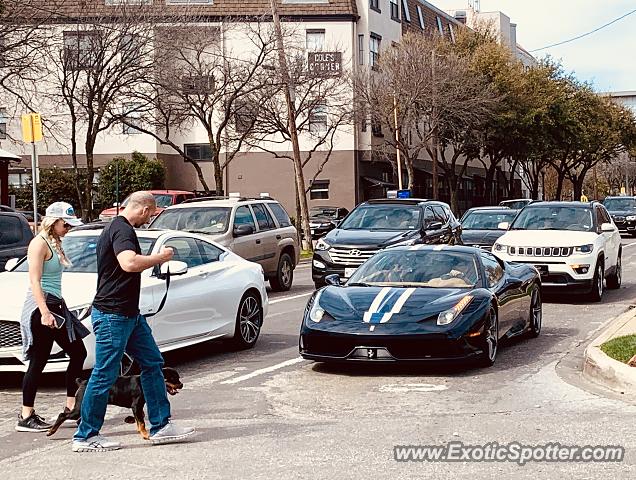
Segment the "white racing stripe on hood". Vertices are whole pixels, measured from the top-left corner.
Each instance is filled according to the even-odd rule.
[[[371,317],[373,313],[377,312],[383,300],[391,290],[391,287],[384,287],[376,296],[374,300],[370,306],[368,311],[364,313],[363,321],[368,324],[371,320]]]
[[[385,323],[389,321],[394,314],[400,313],[403,307],[406,302],[415,291],[415,288],[408,288],[402,293],[392,308],[390,312],[386,313],[381,320],[380,323]]]

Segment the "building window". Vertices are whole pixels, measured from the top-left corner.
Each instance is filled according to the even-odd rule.
[[[399,8],[397,1],[398,0],[390,0],[390,8],[391,18],[396,21],[400,21]]]
[[[8,119],[7,115],[6,110],[5,108],[0,108],[0,140],[3,140],[7,138],[7,125]]]
[[[317,103],[312,109],[309,116],[309,133],[319,133],[327,131],[327,106],[323,103]]]
[[[378,35],[372,33],[370,36],[370,57],[369,63],[371,67],[376,66],[379,56],[381,44],[381,37]]]
[[[63,32],[64,50],[64,66],[66,70],[80,70],[92,68],[96,63],[98,59],[100,47],[100,35],[98,31],[67,31]]]
[[[379,13],[381,13],[380,4],[379,5],[379,0],[370,0],[370,7],[371,9],[376,11]]]
[[[416,7],[417,11],[419,24],[422,30],[426,29],[425,28],[424,16],[421,8],[418,4]]]
[[[200,75],[196,76],[185,76],[181,78],[181,84],[182,92],[187,95],[192,95],[210,93],[214,90],[214,80],[212,76],[206,75]]]
[[[139,110],[144,106],[140,103],[128,103],[124,105],[124,114],[125,118],[128,123],[123,123],[123,134],[127,135],[138,134],[142,133],[135,127],[141,127],[141,122],[142,112]]]
[[[329,188],[330,180],[314,180],[311,185],[310,190],[310,200],[322,200],[329,199]]]
[[[405,21],[410,23],[411,19],[407,0],[401,0],[402,8],[402,14]]]
[[[452,42],[455,43],[455,34],[453,26],[453,24],[449,23],[448,24],[448,29],[450,37]]]
[[[371,129],[373,136],[379,137],[383,137],[384,136],[382,130],[381,122],[377,118],[373,117],[371,119]]]
[[[190,158],[195,161],[200,162],[208,162],[212,160],[211,148],[209,144],[205,143],[206,144],[184,144],[184,153]]]
[[[364,35],[359,33],[358,38],[358,63],[361,65],[365,64],[364,63]]]
[[[444,35],[444,31],[442,21],[440,17],[438,16],[437,15],[436,20],[439,32],[442,36]]]
[[[125,4],[134,5],[147,5],[152,4],[152,0],[105,0],[105,5],[121,5]]]
[[[171,4],[213,4],[213,0],[166,0],[166,4],[170,5]]]
[[[307,29],[306,32],[306,49],[309,51],[320,51],[324,50],[325,40],[325,29]]]

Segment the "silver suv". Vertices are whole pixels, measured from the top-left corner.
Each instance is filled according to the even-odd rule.
[[[294,268],[298,264],[300,253],[298,234],[284,208],[276,201],[268,197],[255,198],[235,197],[204,197],[189,200],[167,208],[151,223],[150,228],[178,230],[208,235],[215,241],[248,260],[258,263],[263,267],[264,273],[274,291],[285,291],[291,289]]]

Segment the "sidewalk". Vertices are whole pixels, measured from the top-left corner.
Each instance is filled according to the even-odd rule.
[[[612,321],[606,329],[586,347],[583,369],[583,374],[587,379],[608,389],[627,395],[636,395],[636,367],[631,367],[608,356],[600,349],[601,345],[611,339],[636,333],[636,309],[631,309]]]

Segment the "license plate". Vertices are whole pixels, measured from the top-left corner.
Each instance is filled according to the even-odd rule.
[[[535,265],[535,267],[539,272],[542,275],[540,276],[545,276],[549,274],[549,270],[547,265]]]
[[[315,235],[315,230],[313,229],[310,230],[311,234],[311,235]]]
[[[345,268],[344,278],[350,278],[356,270],[356,268]]]

